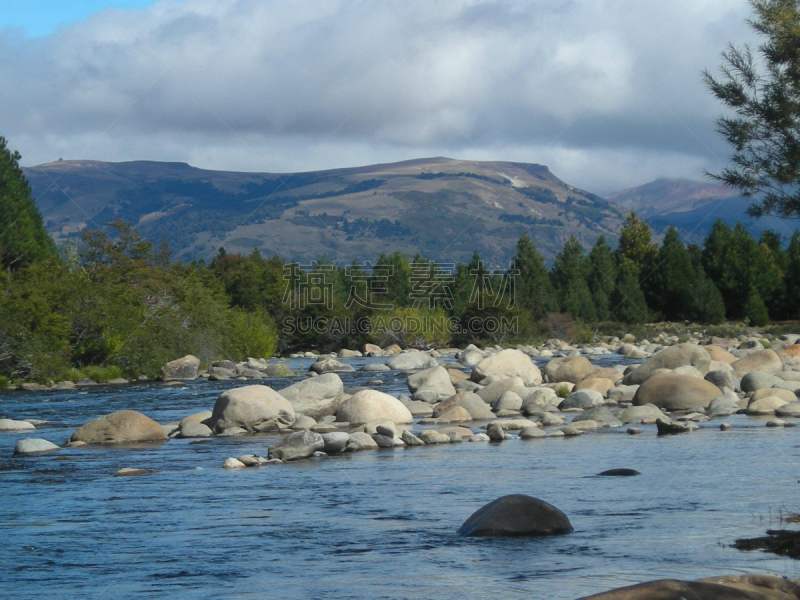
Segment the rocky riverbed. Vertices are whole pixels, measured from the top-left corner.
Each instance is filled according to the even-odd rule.
[[[329,496],[323,484],[334,485],[346,499],[353,494],[330,479],[332,473],[347,473],[350,485],[366,476],[370,490],[388,504],[382,509],[392,513],[397,487],[422,476],[426,490],[396,506],[413,522],[423,503],[437,500],[418,517],[430,520],[432,508],[454,530],[483,503],[506,493],[531,493],[563,509],[576,524],[574,536],[590,535],[582,505],[598,491],[624,490],[616,477],[592,478],[606,469],[629,467],[642,472],[624,503],[631,514],[619,521],[620,497],[588,519],[605,523],[602,546],[613,545],[611,530],[656,513],[661,524],[671,521],[675,490],[661,489],[668,477],[685,486],[687,525],[721,500],[714,498],[714,482],[722,494],[734,480],[762,500],[756,504],[765,515],[792,496],[797,478],[772,464],[796,453],[795,407],[800,369],[792,338],[770,341],[768,350],[760,340],[693,340],[684,344],[664,336],[652,341],[612,340],[576,348],[554,340],[543,347],[442,349],[428,352],[370,348],[322,357],[296,357],[279,366],[315,375],[289,378],[270,375],[268,361],[215,365],[207,373],[193,372],[190,358],[181,360],[190,367],[176,378],[165,368],[166,383],[3,394],[0,441],[10,454],[19,445],[17,457],[4,460],[2,476],[20,489],[51,479],[57,491],[87,480],[92,488],[124,467],[142,470],[116,480],[151,491],[197,486],[184,480],[197,467],[209,474],[195,477],[210,485],[209,476],[220,478],[249,497],[248,477],[298,488],[282,497],[273,489],[269,497],[280,506],[291,499],[298,507],[303,489]],[[752,499],[739,494],[727,509],[731,519],[716,519],[717,530],[704,532],[703,543],[733,543],[743,518],[752,520]],[[727,549],[713,571],[705,560],[689,568],[695,548],[658,575],[703,577],[725,572],[735,552]],[[628,572],[615,582],[613,572],[556,597],[569,598],[651,578],[652,564],[637,575]],[[742,455],[770,464],[777,479],[765,486],[765,475],[752,464],[741,470]],[[563,552],[562,541],[535,542],[538,552]],[[467,495],[449,505],[445,482]],[[767,557],[760,572],[784,573]],[[568,563],[580,571],[581,553],[572,549]],[[380,465],[402,466],[402,477],[384,471]],[[725,464],[708,448],[724,448]],[[449,548],[459,545],[437,527]],[[760,475],[745,482],[741,475],[756,470]],[[225,497],[216,492],[214,512]],[[700,488],[703,505],[691,499]],[[346,544],[346,527],[336,535]],[[459,473],[470,486],[457,484]],[[381,477],[392,487],[381,490]],[[311,486],[315,471],[322,480]],[[270,535],[280,534],[271,522]],[[535,567],[526,577],[537,578]]]

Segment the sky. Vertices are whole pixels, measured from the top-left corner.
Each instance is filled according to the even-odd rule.
[[[750,13],[745,0],[398,0],[0,0],[0,132],[23,156],[24,166],[65,159],[178,161],[209,169],[269,172],[292,172],[353,166],[432,156],[545,164],[567,183],[604,195],[666,176],[703,180],[703,169],[718,170],[731,152],[714,128],[722,109],[701,82],[703,69],[717,70],[727,43],[759,43],[745,22]]]

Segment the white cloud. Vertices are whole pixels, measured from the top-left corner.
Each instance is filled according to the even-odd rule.
[[[749,12],[745,0],[642,2],[638,0],[503,1],[499,0],[371,2],[356,0],[257,1],[253,0],[163,0],[145,10],[104,12],[43,38],[23,39],[10,32],[0,37],[0,128],[22,151],[27,164],[63,158],[180,160],[210,168],[289,171],[336,167],[434,155],[541,162],[569,182],[603,193],[660,175],[700,176],[703,167],[716,167],[728,151],[713,132],[713,121],[720,109],[700,82],[702,68],[715,68],[727,41],[745,41],[751,37],[744,22]]]

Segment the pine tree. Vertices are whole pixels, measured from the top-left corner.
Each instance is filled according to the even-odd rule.
[[[543,261],[533,242],[527,234],[523,234],[519,239],[516,248],[516,253],[513,259],[513,267],[520,272],[515,277],[516,299],[522,307],[528,311],[535,320],[542,320],[546,318],[547,314],[558,311],[558,304],[550,278]]]
[[[639,279],[640,283],[644,285],[654,266],[658,247],[651,241],[652,233],[647,223],[638,217],[636,213],[632,210],[620,232],[618,253],[621,259],[627,260],[633,272]]]
[[[616,284],[611,299],[611,312],[616,320],[627,323],[642,323],[648,321],[648,311],[646,302],[637,277],[630,262],[623,260],[619,266]]]
[[[768,324],[770,320],[769,314],[766,305],[756,289],[751,289],[744,308],[745,317],[753,326],[763,326]]]
[[[800,318],[800,302],[797,301],[800,296],[800,232],[795,231],[791,238],[786,252],[787,258],[787,262],[784,277],[786,300],[786,305],[785,317],[789,319],[795,319]]]
[[[552,278],[561,309],[561,311],[575,318],[590,322],[595,320],[596,314],[593,299],[587,283],[588,269],[588,263],[583,255],[584,249],[575,237],[571,236],[555,259],[555,263],[552,272]]]
[[[696,275],[689,255],[676,229],[670,225],[667,230],[661,246],[658,251],[655,270],[649,280],[650,284],[648,289],[650,293],[647,297],[648,305],[659,313],[666,320],[683,320],[688,318],[696,281]]]
[[[7,270],[15,270],[33,262],[55,254],[55,245],[45,229],[41,214],[35,205],[28,183],[19,165],[20,153],[8,150],[6,139],[0,136],[0,265]]]
[[[612,249],[602,234],[596,242],[588,257],[590,266],[588,278],[588,283],[594,302],[598,320],[605,321],[611,319],[611,296],[615,287],[617,271],[617,264]]]

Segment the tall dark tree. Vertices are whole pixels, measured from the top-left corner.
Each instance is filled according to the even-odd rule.
[[[614,318],[619,321],[627,323],[642,323],[648,321],[648,308],[636,274],[633,269],[630,262],[623,260],[620,265],[614,290],[611,297],[611,311]]]
[[[795,231],[791,238],[786,252],[787,258],[787,262],[784,277],[786,300],[787,298],[785,317],[789,319],[796,319],[800,318],[800,303],[797,298],[800,298],[800,232]]]
[[[657,252],[657,245],[652,242],[652,233],[649,225],[638,216],[635,211],[631,211],[620,232],[618,252],[621,260],[628,263],[632,271],[638,278],[642,286],[651,273],[654,266]]]
[[[552,275],[553,284],[561,307],[561,311],[575,318],[587,321],[595,321],[596,313],[592,296],[587,283],[588,271],[588,262],[583,255],[584,249],[580,243],[575,237],[571,236],[555,259]]]
[[[523,234],[518,241],[515,255],[513,259],[513,267],[519,272],[514,278],[516,299],[522,307],[528,311],[534,320],[542,320],[550,313],[558,311],[558,304],[552,284],[543,260],[531,239],[527,234]]]
[[[748,46],[738,47],[732,44],[723,54],[722,78],[717,80],[707,71],[704,78],[711,91],[734,115],[718,118],[718,130],[734,149],[730,166],[710,176],[757,200],[747,209],[751,216],[775,215],[781,217],[800,217],[800,130],[797,125],[800,120],[800,3],[796,0],[749,0],[755,15],[749,25],[765,40],[755,50]]]
[[[14,270],[55,253],[55,245],[45,229],[41,214],[37,208],[31,195],[31,190],[19,164],[21,156],[18,152],[9,150],[6,139],[0,136],[0,265],[6,270]]]
[[[612,248],[601,234],[588,256],[589,266],[588,283],[595,306],[597,319],[603,321],[611,319],[611,296],[615,287],[617,268],[616,260]]]

